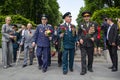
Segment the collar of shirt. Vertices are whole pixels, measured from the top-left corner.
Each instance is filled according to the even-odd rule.
[[[109,25],[111,26],[110,27],[114,24],[113,23]]]

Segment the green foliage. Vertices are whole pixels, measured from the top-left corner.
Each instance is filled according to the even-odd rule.
[[[36,26],[36,24],[32,21],[31,21],[28,19],[27,19],[20,15],[6,15],[9,16],[12,18],[12,24],[25,24],[30,23],[34,26]],[[1,24],[5,23],[5,20],[6,16],[0,16],[0,27],[1,25]]]
[[[106,8],[114,7],[115,8],[120,8],[120,0],[84,0],[85,4],[85,7],[80,8],[79,15],[78,13],[78,18],[76,20],[79,25],[80,20],[81,22],[82,20],[81,15],[83,11],[87,11],[86,10],[91,12],[93,14],[96,10],[100,10]]]
[[[79,23],[83,20],[81,14],[82,16],[82,12],[86,10],[85,7],[81,7],[77,18],[76,20],[79,26]]]
[[[31,20],[25,18],[20,15],[8,15],[11,16],[12,20],[12,24],[23,24],[27,25],[25,24],[30,23],[35,27],[36,25],[33,21],[29,21]],[[0,27],[1,25],[0,30],[1,32],[2,25],[5,24],[5,20],[6,16],[0,16]],[[0,42],[2,41],[1,40],[2,34],[0,32]],[[1,47],[1,43],[0,43],[0,47]]]
[[[105,8],[107,9],[98,10],[93,13],[95,14],[93,14],[91,19],[99,23],[103,22],[102,21],[102,20],[101,16],[106,15],[114,20],[115,20],[115,19],[120,17],[120,9],[116,8]]]
[[[61,21],[63,19],[59,18],[61,17],[59,10],[59,3],[58,5],[57,0],[2,0],[0,3],[0,15],[14,15],[19,14],[23,16],[28,19],[32,20],[33,21],[37,24],[38,24],[42,21],[40,21],[40,16],[43,14],[47,14],[49,17],[49,23],[53,25],[58,25]]]

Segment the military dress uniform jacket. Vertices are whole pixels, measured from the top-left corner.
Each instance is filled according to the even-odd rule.
[[[60,27],[65,27],[66,29],[66,30],[63,37],[63,48],[68,49],[69,49],[75,48],[75,43],[77,39],[76,32],[74,33],[74,37],[72,31],[73,30],[69,31],[69,28],[66,24],[66,23],[62,24],[61,24],[58,31],[59,37],[61,33],[62,33]],[[69,25],[72,26],[75,28],[75,26],[71,24]]]
[[[82,47],[94,47],[94,42],[89,38],[93,37],[95,41],[97,38],[97,32],[98,34],[97,29],[97,25],[98,27],[97,23],[93,22],[89,22],[88,25],[84,22],[82,23],[80,23],[78,30],[78,37],[79,41],[80,39],[84,39],[82,40],[84,41],[82,45],[79,46]],[[91,27],[94,26],[95,32],[89,36],[84,33],[84,29],[87,33],[89,31],[90,27]]]
[[[48,36],[45,36],[45,31],[48,29],[52,31],[53,33],[53,29],[52,26],[48,24],[44,26],[45,25],[39,24],[37,27],[36,31],[35,31],[33,43],[34,41],[36,43],[38,47],[50,47],[50,41]]]

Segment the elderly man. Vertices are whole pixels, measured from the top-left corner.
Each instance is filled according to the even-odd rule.
[[[22,46],[24,42],[24,59],[23,68],[27,66],[28,54],[29,56],[30,61],[29,65],[32,65],[33,64],[34,50],[33,46],[32,45],[33,37],[35,32],[36,31],[32,29],[32,24],[28,23],[27,25],[27,29],[24,31],[24,35],[22,37],[21,44]]]
[[[94,49],[94,42],[97,37],[97,24],[95,22],[91,21],[90,20],[91,13],[88,11],[86,11],[82,13],[83,19],[84,21],[80,23],[78,33],[80,45],[81,53],[81,60],[82,70],[80,74],[81,75],[85,75],[87,72],[87,68],[89,72],[93,72],[93,67],[92,69],[93,65],[92,67],[93,63],[93,59]],[[86,65],[86,57],[88,54],[88,65]]]
[[[37,54],[38,62],[38,67],[41,71],[41,68],[43,73],[46,72],[49,64],[48,65],[49,61],[48,63],[48,59],[50,52],[50,40],[52,39],[52,35],[53,31],[52,26],[49,24],[47,24],[48,20],[48,18],[44,13],[41,18],[41,22],[43,23],[38,25],[35,33],[34,36],[33,46],[35,46],[35,43],[37,45],[36,54]]]
[[[62,59],[63,57],[62,61],[63,73],[65,76],[68,72],[68,63],[69,65],[69,69],[72,73],[73,71],[74,58],[75,48],[76,34],[76,30],[74,25],[72,24],[71,23],[71,19],[72,21],[71,17],[72,17],[70,12],[66,12],[63,16],[63,18],[65,21],[65,23],[61,24],[58,31],[59,37],[63,39],[62,40],[61,46],[63,49]],[[69,57],[68,56],[69,54]],[[69,62],[68,60],[69,59]]]

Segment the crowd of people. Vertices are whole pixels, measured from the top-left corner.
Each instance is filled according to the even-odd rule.
[[[67,12],[63,15],[64,23],[54,27],[52,25],[48,24],[48,16],[44,14],[41,17],[41,24],[37,25],[36,29],[33,29],[31,23],[28,23],[27,26],[24,25],[23,24],[19,30],[17,25],[11,25],[11,17],[6,17],[5,20],[6,24],[3,24],[1,34],[2,32],[2,58],[3,68],[6,69],[13,66],[11,62],[16,62],[17,58],[17,52],[20,47],[24,54],[23,68],[28,66],[28,55],[29,57],[29,65],[33,65],[33,60],[36,55],[38,62],[38,69],[43,71],[43,73],[47,71],[49,66],[51,65],[51,42],[55,48],[58,54],[58,66],[60,67],[62,66],[63,73],[65,76],[68,72],[69,69],[72,73],[74,70],[74,64],[75,48],[76,46],[80,49],[81,53],[81,71],[80,75],[84,75],[88,72],[86,71],[93,72],[93,67],[94,55],[97,56],[101,56],[101,47],[100,43],[102,38],[101,35],[101,31],[103,31],[103,38],[104,44],[103,50],[104,50],[108,49],[109,51],[110,57],[113,65],[108,69],[110,69],[114,72],[118,70],[118,60],[117,49],[120,47],[118,46],[120,42],[118,35],[118,31],[120,27],[120,19],[118,19],[118,26],[114,23],[112,18],[106,17],[104,16],[102,25],[99,26],[95,21],[91,21],[90,19],[92,14],[88,11],[84,11],[81,16],[83,17],[83,22],[79,23],[78,29],[74,26],[76,25],[71,24],[72,18],[71,13]],[[85,59],[88,58],[87,60]]]

